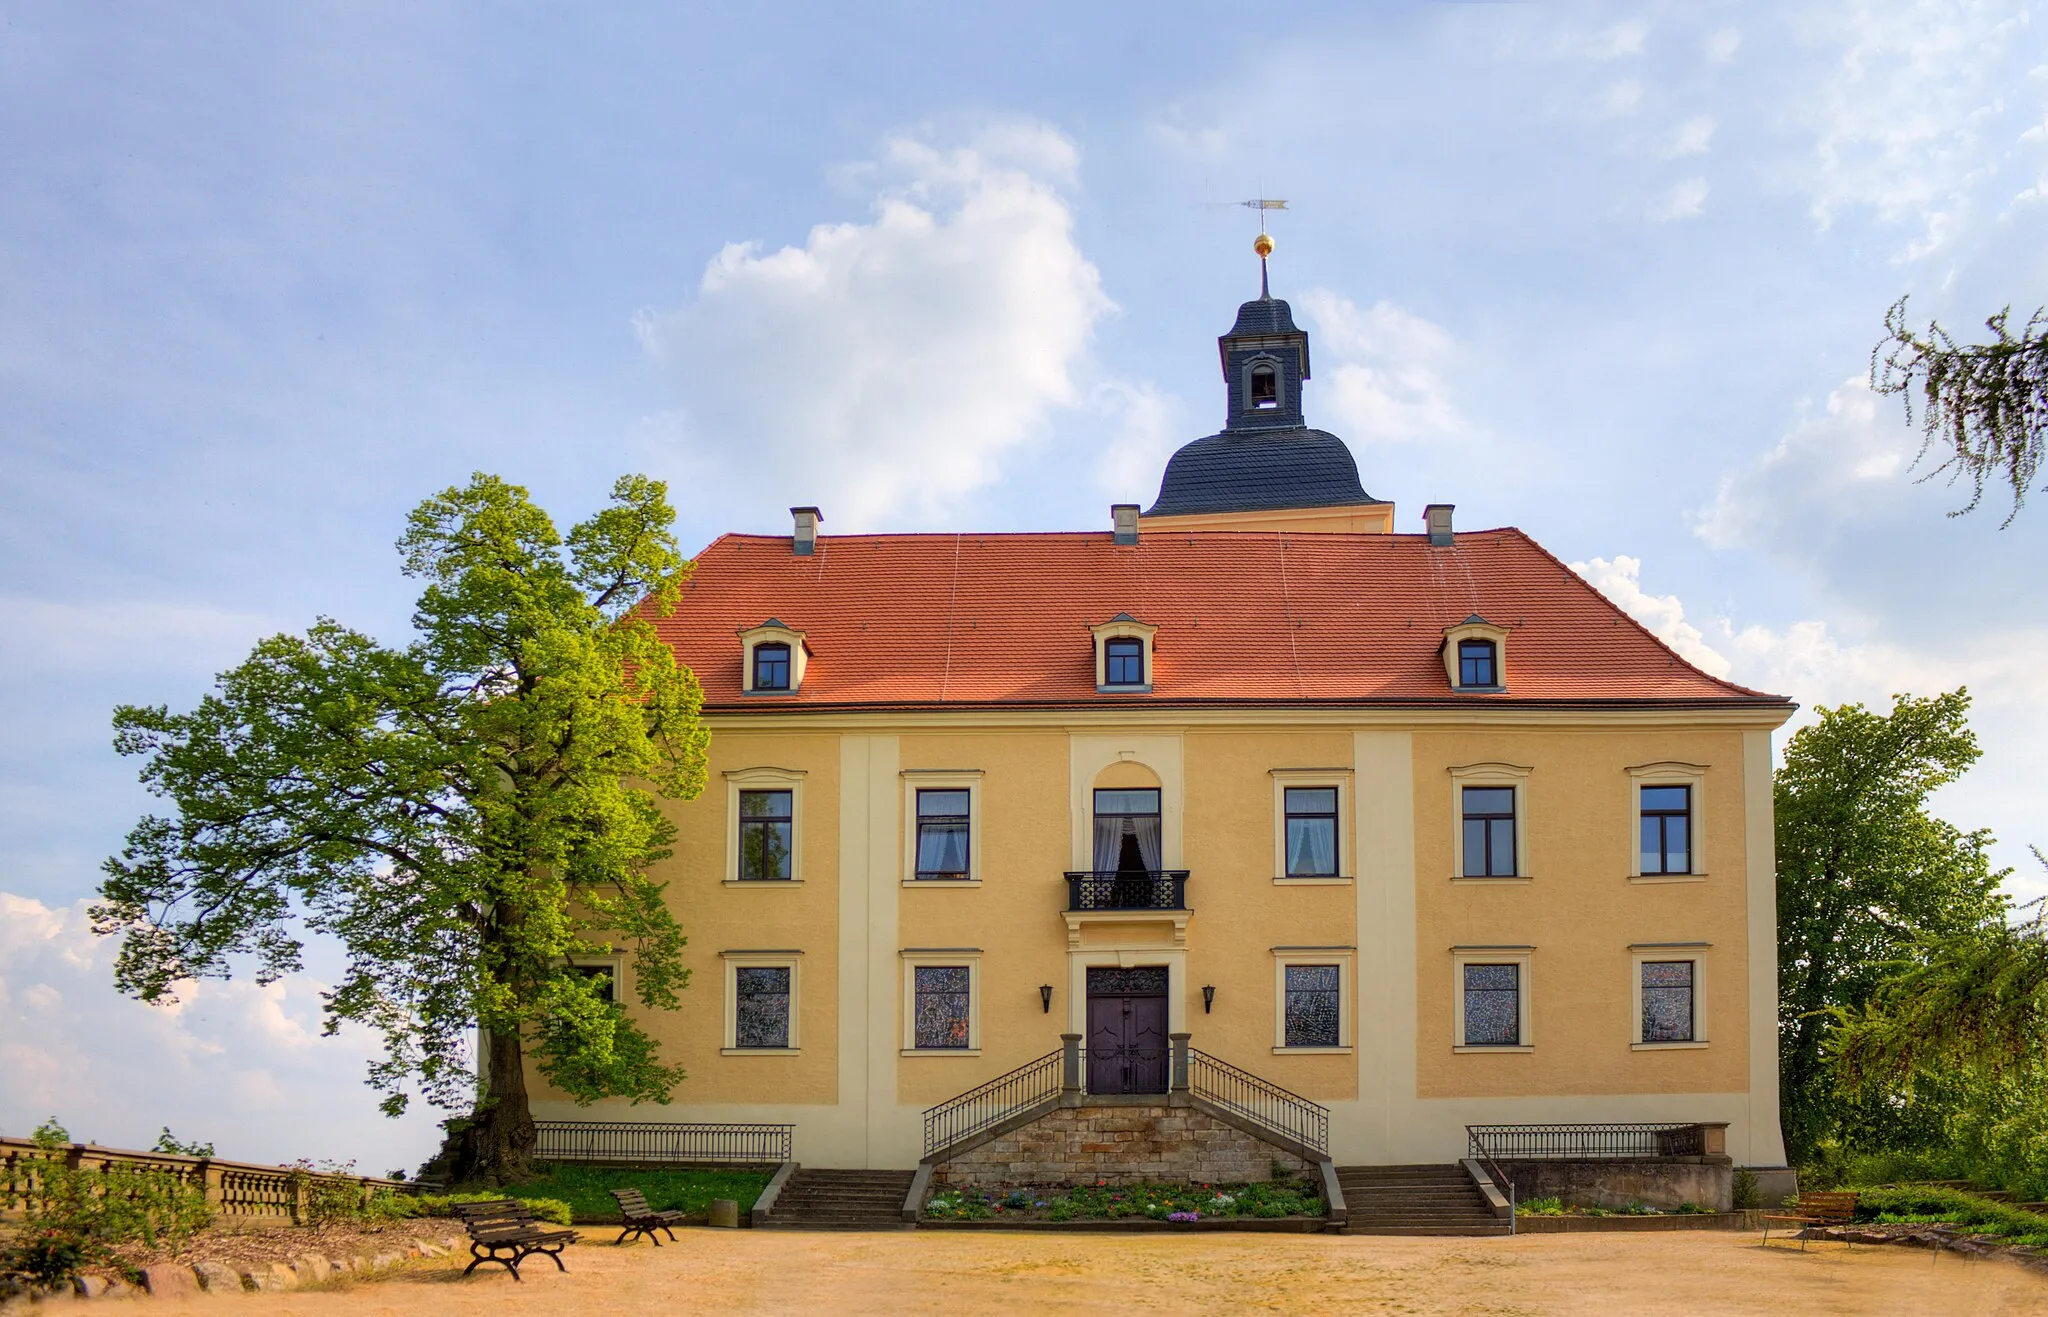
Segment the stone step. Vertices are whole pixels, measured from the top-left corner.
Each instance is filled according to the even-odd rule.
[[[1421,1225],[1376,1225],[1364,1227],[1354,1223],[1347,1226],[1343,1233],[1390,1236],[1444,1236],[1505,1237],[1512,1233],[1506,1224],[1457,1226]]]

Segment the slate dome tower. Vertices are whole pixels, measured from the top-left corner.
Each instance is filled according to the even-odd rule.
[[[1270,295],[1264,267],[1271,240],[1260,234],[1261,297],[1241,304],[1233,327],[1217,340],[1226,396],[1224,429],[1184,445],[1169,460],[1157,498],[1142,519],[1162,529],[1275,529],[1368,532],[1390,532],[1394,507],[1363,490],[1352,453],[1338,436],[1305,425],[1301,390],[1310,377],[1309,338],[1294,322],[1288,302]]]

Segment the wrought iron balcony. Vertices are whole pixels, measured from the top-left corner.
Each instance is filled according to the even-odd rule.
[[[1067,911],[1186,911],[1186,885],[1190,871],[1180,870],[1166,871],[1123,870],[1119,871],[1071,872],[1064,874],[1069,890]]]

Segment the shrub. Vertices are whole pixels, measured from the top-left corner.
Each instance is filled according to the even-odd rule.
[[[1900,1187],[1864,1190],[1859,1195],[1856,1213],[1859,1220],[1904,1219],[1953,1222],[1981,1233],[2003,1236],[2015,1242],[2030,1242],[2037,1237],[2048,1238],[2048,1217],[1944,1186],[1909,1185]]]
[[[8,1189],[0,1206],[23,1209],[23,1232],[6,1257],[7,1267],[45,1285],[57,1283],[87,1264],[105,1260],[117,1246],[139,1240],[151,1247],[178,1243],[209,1224],[212,1216],[201,1189],[186,1185],[173,1173],[118,1166],[99,1171],[70,1167],[62,1159],[69,1134],[52,1118],[33,1133],[39,1154],[23,1187]]]
[[[390,1196],[392,1215],[406,1217],[442,1217],[454,1215],[453,1203],[496,1201],[509,1196],[503,1193],[469,1192],[444,1195]],[[520,1199],[539,1219],[565,1226],[572,1224],[571,1206],[562,1200],[543,1198],[524,1198]]]
[[[1734,1170],[1732,1184],[1731,1205],[1734,1210],[1751,1210],[1761,1206],[1759,1181],[1753,1170],[1747,1167],[1739,1167]]]
[[[1561,1198],[1552,1196],[1535,1198],[1521,1202],[1517,1209],[1519,1213],[1535,1216],[1558,1216],[1564,1214],[1564,1206]]]

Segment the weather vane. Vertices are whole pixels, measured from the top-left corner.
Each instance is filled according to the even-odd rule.
[[[1236,203],[1246,208],[1260,212],[1260,232],[1252,247],[1261,260],[1261,299],[1270,298],[1267,271],[1267,260],[1274,248],[1274,244],[1266,230],[1265,212],[1288,209],[1287,200],[1260,197]]]

